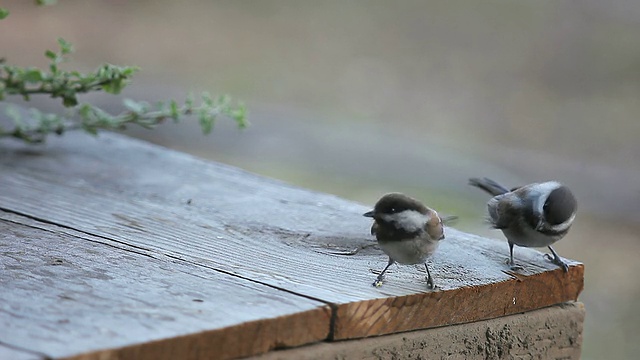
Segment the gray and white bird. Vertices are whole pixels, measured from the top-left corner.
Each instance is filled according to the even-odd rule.
[[[424,264],[427,274],[427,284],[429,289],[434,289],[433,279],[429,271],[426,261],[436,250],[440,242],[445,236],[443,222],[436,211],[427,207],[419,201],[400,193],[391,193],[383,196],[375,205],[373,210],[362,215],[373,218],[374,222],[371,228],[371,234],[376,236],[379,246],[390,257],[387,265],[374,282],[372,286],[381,287],[385,272],[396,262],[404,265],[418,264]]]
[[[514,245],[525,247],[548,247],[554,257],[545,254],[546,259],[568,271],[569,267],[551,246],[567,234],[575,218],[577,209],[577,200],[567,186],[555,181],[536,183],[514,188],[510,190],[488,178],[471,178],[468,183],[485,191],[494,196],[488,203],[489,222],[493,228],[501,229],[508,241],[510,252],[509,265],[515,270],[522,269],[513,261],[513,251]]]

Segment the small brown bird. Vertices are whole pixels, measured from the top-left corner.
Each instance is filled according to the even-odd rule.
[[[490,179],[471,178],[468,183],[485,191],[493,196],[488,203],[489,222],[493,228],[502,230],[508,241],[510,252],[509,265],[515,270],[520,270],[520,266],[515,265],[513,258],[513,251],[514,245],[525,247],[548,247],[554,257],[544,254],[548,260],[561,267],[567,273],[569,267],[551,246],[567,234],[575,218],[577,209],[577,201],[569,188],[555,181],[536,183],[514,188],[510,190]]]
[[[417,200],[400,193],[391,193],[383,196],[376,204],[373,210],[362,215],[373,218],[374,222],[371,228],[371,234],[375,235],[382,250],[390,257],[387,265],[374,282],[373,286],[378,287],[382,285],[384,275],[388,268],[396,262],[407,265],[424,263],[427,274],[427,284],[430,290],[434,288],[434,283],[425,260],[436,251],[440,241],[445,238],[443,222],[436,211],[427,207]]]

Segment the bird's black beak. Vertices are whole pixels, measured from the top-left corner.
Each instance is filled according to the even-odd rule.
[[[363,214],[364,217],[368,217],[373,218],[374,216],[374,212],[373,210],[368,212],[367,212]]]

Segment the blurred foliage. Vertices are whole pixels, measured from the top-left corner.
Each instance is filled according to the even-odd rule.
[[[93,72],[65,71],[60,68],[60,64],[66,62],[73,51],[72,44],[59,37],[58,42],[60,49],[57,53],[48,49],[44,54],[50,61],[48,71],[33,67],[26,68],[7,64],[5,59],[0,59],[0,101],[5,100],[7,96],[21,96],[25,101],[29,101],[32,95],[49,95],[52,99],[60,98],[64,107],[71,109],[64,115],[44,113],[36,109],[31,109],[27,118],[14,107],[8,107],[6,113],[14,121],[14,128],[6,130],[0,126],[0,137],[12,137],[30,143],[39,143],[44,141],[49,134],[61,135],[67,131],[81,129],[95,136],[99,130],[124,130],[128,124],[135,124],[148,129],[152,128],[168,119],[178,122],[185,116],[196,115],[204,134],[210,134],[217,117],[221,115],[233,119],[241,129],[247,126],[247,113],[243,104],[233,102],[230,97],[225,95],[215,98],[204,92],[197,103],[190,94],[184,104],[179,104],[174,100],[158,103],[153,105],[128,99],[124,99],[124,105],[127,110],[119,114],[113,115],[91,104],[79,102],[78,95],[93,92],[104,92],[110,94],[119,94],[131,81],[132,77],[139,69],[134,67],[105,64]],[[0,8],[0,19],[6,18],[9,14],[8,10]],[[37,5],[45,5],[55,3],[55,1],[37,0]]]

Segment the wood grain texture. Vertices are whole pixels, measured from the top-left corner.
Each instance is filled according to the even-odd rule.
[[[410,266],[392,267],[382,288],[371,287],[375,274],[385,266],[386,259],[369,234],[370,221],[360,215],[370,208],[337,197],[301,189],[224,165],[204,161],[191,156],[113,134],[105,134],[96,139],[69,133],[37,150],[13,143],[5,144],[0,155],[0,207],[130,246],[145,252],[161,254],[333,304],[336,310],[333,339],[348,339],[487,319],[539,308],[576,299],[583,288],[583,264],[573,261],[568,274],[543,259],[541,253],[531,249],[517,248],[516,259],[525,269],[516,275],[503,263],[508,253],[506,242],[485,239],[448,228],[446,238],[430,262],[430,267],[439,291],[426,291],[424,270]]]
[[[250,358],[245,360],[386,360],[409,359],[476,360],[485,359],[580,359],[585,310],[581,303],[567,303],[550,307],[479,322],[410,332],[357,340],[315,344],[294,349],[277,351]]]
[[[0,320],[0,342],[45,354],[53,358],[88,359],[230,359],[262,353],[275,348],[297,346],[327,339],[330,327],[330,309],[325,304],[180,261],[145,256],[118,243],[104,244],[89,236],[75,236],[52,225],[39,223],[10,214],[0,212]]]
[[[12,346],[5,345],[0,343],[0,359],[5,360],[44,360],[47,358],[43,355],[37,354],[16,348]]]

